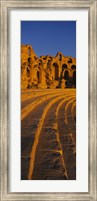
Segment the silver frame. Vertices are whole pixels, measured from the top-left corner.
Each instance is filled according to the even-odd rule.
[[[1,147],[1,172],[0,176],[1,184],[1,200],[4,201],[22,200],[25,201],[31,200],[36,201],[45,201],[49,200],[52,201],[56,200],[61,201],[61,200],[68,201],[66,200],[72,201],[70,200],[79,201],[97,201],[97,172],[96,174],[97,168],[97,138],[96,127],[97,121],[96,111],[97,90],[96,88],[97,76],[96,68],[97,54],[97,1],[95,0],[58,0],[30,0],[1,0],[1,38],[1,67],[0,71],[1,85],[0,95],[1,95],[0,105],[1,107],[0,114],[1,119],[0,123],[1,129],[1,139],[0,143]],[[53,8],[72,9],[88,9],[89,19],[89,49],[88,47],[89,53],[89,76],[88,74],[89,82],[89,121],[88,119],[89,125],[89,181],[89,192],[87,193],[49,193],[8,193],[8,161],[9,163],[8,149],[10,141],[8,135],[9,135],[8,130],[9,130],[8,119],[8,88],[9,68],[8,55],[9,53],[8,48],[9,50],[8,37],[8,18],[10,10],[19,8],[38,8],[45,9],[50,8],[55,9]]]

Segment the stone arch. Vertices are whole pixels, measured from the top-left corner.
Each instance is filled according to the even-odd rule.
[[[46,57],[49,58],[47,59],[52,61],[52,57],[50,56]]]
[[[76,86],[76,71],[74,71],[73,74],[73,82],[75,88]]]
[[[42,64],[42,62],[40,61],[38,61],[38,65],[41,66]]]
[[[62,71],[64,71],[64,69],[67,69],[67,65],[65,63],[63,64],[62,65]]]
[[[69,79],[69,74],[68,70],[65,70],[64,75],[64,79],[67,80]]]
[[[39,60],[37,61],[42,63],[42,59],[37,59]]]
[[[61,60],[62,62],[62,54],[63,53],[59,52],[58,51],[57,56],[60,62]]]
[[[37,71],[37,75],[38,83],[41,83],[42,81],[42,72],[41,71]]]
[[[58,55],[59,61],[62,61],[62,54],[60,54]]]
[[[71,68],[72,69],[76,69],[76,65],[72,65]]]
[[[31,63],[32,63],[32,61],[31,57],[28,57],[28,62]]]
[[[45,60],[47,59],[46,56],[43,56],[42,59]]]
[[[68,63],[72,63],[72,59],[70,58],[69,57]]]
[[[27,69],[27,77],[30,77],[30,70],[28,66],[27,67],[26,71]]]
[[[28,56],[31,56],[31,47],[28,47]]]
[[[50,68],[51,68],[51,60],[49,58],[47,62],[47,67]]]
[[[55,68],[55,80],[58,80],[59,78],[59,67],[57,63],[53,63],[53,65]]]
[[[40,67],[43,63],[42,59],[38,59],[38,63]]]

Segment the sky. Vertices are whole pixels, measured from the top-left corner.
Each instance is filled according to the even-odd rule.
[[[27,45],[27,44],[31,45],[34,50],[35,54],[39,57],[43,55],[45,56],[48,55],[54,56],[58,53],[56,52],[61,52],[66,56],[71,56],[75,58],[76,58],[76,21],[21,21],[21,44]]]

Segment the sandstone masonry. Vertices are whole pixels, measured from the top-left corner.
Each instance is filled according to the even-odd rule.
[[[58,52],[55,57],[49,55],[37,57],[37,56],[34,52],[33,48],[29,45],[22,45],[21,48],[21,87],[22,89],[33,88],[74,88],[76,87],[76,59],[72,57],[68,56],[69,57],[64,56],[61,52]]]

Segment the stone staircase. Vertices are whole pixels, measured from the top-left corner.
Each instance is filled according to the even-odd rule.
[[[76,114],[75,110],[76,106],[76,98],[75,89],[69,89],[61,90],[44,90],[38,91],[30,95],[28,99],[22,102],[23,105],[21,113],[21,120],[22,118],[21,125],[21,179],[24,180],[28,179],[39,180],[68,180],[66,179],[72,180],[76,179],[76,127],[75,122]]]

